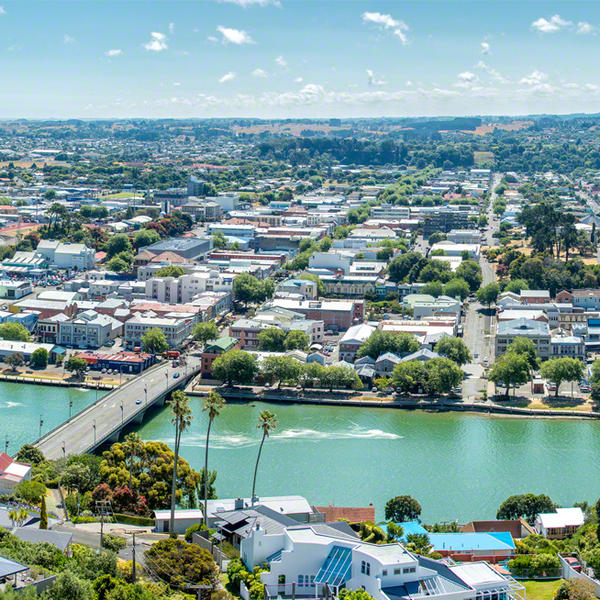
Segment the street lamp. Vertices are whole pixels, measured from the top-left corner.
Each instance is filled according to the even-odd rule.
[[[145,398],[145,405],[147,408],[147,385],[144,386]]]
[[[165,372],[166,384],[166,393],[168,393],[168,372]]]
[[[70,400],[69,403],[69,421],[72,417],[72,412],[73,404],[73,400]]]
[[[65,443],[64,439],[62,443],[62,447],[63,457],[67,456],[66,455],[66,450]]]
[[[93,422],[94,441],[94,445],[96,442],[96,420],[94,417]]]
[[[122,425],[123,425],[124,419],[124,410],[123,401],[121,401],[120,405],[122,421]]]
[[[42,415],[40,415],[39,430],[39,437],[41,440],[42,434],[43,420]]]

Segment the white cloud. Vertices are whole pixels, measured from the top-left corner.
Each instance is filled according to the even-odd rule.
[[[294,79],[294,82],[298,83],[302,83],[303,81],[303,77],[298,77]]]
[[[5,9],[1,6],[0,7],[0,15],[2,15],[6,14],[6,13]]]
[[[557,32],[566,27],[572,26],[574,24],[571,21],[565,20],[561,18],[557,13],[548,19],[542,17],[531,23],[531,27],[536,30],[542,33],[553,33]]]
[[[382,79],[377,79],[373,71],[367,68],[366,72],[368,77],[368,84],[371,86],[381,86],[386,85],[386,81]]]
[[[501,73],[484,62],[480,60],[475,66],[475,68],[480,69],[488,73],[492,79],[502,83],[507,83],[508,81]]]
[[[156,52],[160,52],[167,49],[168,47],[165,34],[158,32],[151,32],[151,39],[144,46],[146,50]]]
[[[231,71],[223,75],[219,80],[220,84],[228,82],[236,78],[236,73]]]
[[[490,50],[490,44],[487,42],[483,42],[480,44],[481,48],[481,53],[484,54],[489,54]]]
[[[577,25],[577,29],[576,33],[582,35],[590,34],[595,33],[596,29],[596,27],[595,27],[588,22],[584,21],[580,21]]]
[[[178,87],[182,85],[181,84],[180,82],[174,82],[173,85],[174,87]]]
[[[256,6],[261,6],[263,7],[271,4],[278,7],[282,6],[279,0],[217,0],[221,3],[228,3],[235,4],[244,8],[255,5]]]
[[[233,29],[235,28],[228,28],[220,25],[216,28],[222,34],[222,43],[226,44],[230,43],[238,45],[255,43],[253,39],[243,30]]]
[[[208,41],[213,42],[218,42],[218,38],[215,36],[208,36]]]
[[[458,74],[458,79],[462,81],[469,82],[473,81],[476,79],[476,75],[473,73],[469,71],[465,71]]]
[[[168,26],[168,30],[170,34],[173,34],[175,29],[175,25],[172,21]]]
[[[268,75],[266,71],[260,68],[256,68],[252,73],[253,76],[256,77],[262,78],[266,78]]]
[[[64,34],[63,39],[63,43],[67,45],[70,44],[74,43],[76,41],[75,38],[74,38],[68,34]]]
[[[121,55],[122,54],[122,50],[120,49],[111,49],[105,52],[105,54],[106,56],[111,57],[116,57]]]
[[[377,12],[364,12],[362,16],[363,23],[374,24],[385,30],[392,30],[393,34],[400,39],[403,45],[408,44],[408,38],[406,33],[409,29],[408,25],[403,21],[394,19],[391,15]]]
[[[287,67],[288,64],[284,57],[280,55],[275,60],[275,61],[279,66],[283,68]]]
[[[535,69],[532,73],[522,78],[519,83],[531,86],[539,85],[547,79],[548,75]]]

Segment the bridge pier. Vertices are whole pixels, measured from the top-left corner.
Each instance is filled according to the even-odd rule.
[[[142,425],[145,417],[146,410],[138,412],[132,421],[137,425]]]
[[[119,441],[121,435],[122,429],[123,428],[119,428],[110,435],[107,439],[108,442],[115,443]]]

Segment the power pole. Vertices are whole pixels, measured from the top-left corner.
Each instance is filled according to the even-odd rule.
[[[136,581],[136,548],[135,535],[135,531],[133,531],[132,534],[132,578],[134,584]]]
[[[100,500],[95,502],[96,512],[100,517],[101,526],[100,539],[100,543],[103,547],[103,541],[104,533],[103,529],[105,517],[113,515],[112,507],[110,501],[111,500]]]

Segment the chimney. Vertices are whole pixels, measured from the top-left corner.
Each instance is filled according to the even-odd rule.
[[[238,497],[238,498],[235,499],[234,503],[234,507],[236,510],[240,510],[243,509],[244,505],[244,503],[243,499]]]

